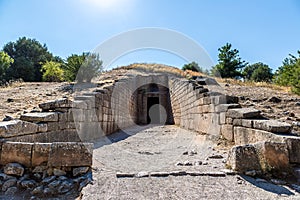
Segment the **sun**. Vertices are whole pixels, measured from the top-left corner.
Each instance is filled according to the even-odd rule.
[[[117,10],[122,9],[122,7],[126,6],[133,0],[85,0],[84,3],[94,8],[94,9],[103,10],[101,11],[107,10],[105,11],[113,10]]]

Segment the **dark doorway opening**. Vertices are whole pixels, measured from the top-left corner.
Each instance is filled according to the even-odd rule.
[[[147,100],[147,124],[159,124],[160,122],[160,118],[159,101],[159,97],[148,97]]]

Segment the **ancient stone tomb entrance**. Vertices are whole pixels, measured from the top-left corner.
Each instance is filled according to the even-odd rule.
[[[137,106],[137,124],[173,124],[171,107],[170,102],[170,97],[168,88],[159,84],[151,83],[142,86],[137,89],[134,95],[138,99],[136,100]]]

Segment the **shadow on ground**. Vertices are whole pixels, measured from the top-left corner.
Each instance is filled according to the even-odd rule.
[[[269,192],[274,193],[280,195],[287,195],[289,196],[294,195],[296,194],[285,187],[271,183],[262,179],[256,179],[248,176],[242,175],[240,176],[246,181],[252,184],[257,187]]]

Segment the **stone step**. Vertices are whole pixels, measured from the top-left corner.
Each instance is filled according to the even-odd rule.
[[[58,113],[54,112],[37,112],[33,113],[28,113],[21,115],[20,119],[24,121],[33,122],[54,122],[58,121]]]
[[[43,103],[39,104],[39,106],[43,111],[54,110],[57,108],[71,108],[72,106],[73,101],[72,103],[72,101],[66,98],[62,98],[64,99],[61,99],[50,101]]]
[[[253,128],[267,131],[277,133],[290,133],[292,129],[292,126],[289,124],[284,122],[280,122],[275,120],[253,120]]]
[[[7,138],[12,137],[29,134],[35,133],[37,132],[39,127],[37,124],[19,120],[11,120],[13,121],[0,122],[0,137]]]
[[[235,126],[239,126],[256,129],[262,130],[274,133],[290,133],[292,129],[292,127],[290,124],[283,122],[281,122],[276,120],[272,120],[254,119],[255,120],[249,119],[234,119],[233,121],[233,125]]]
[[[262,117],[261,115],[261,111],[253,108],[240,108],[238,109],[229,109],[226,114],[226,118],[227,117],[235,119],[249,119],[258,118],[258,119]]]

